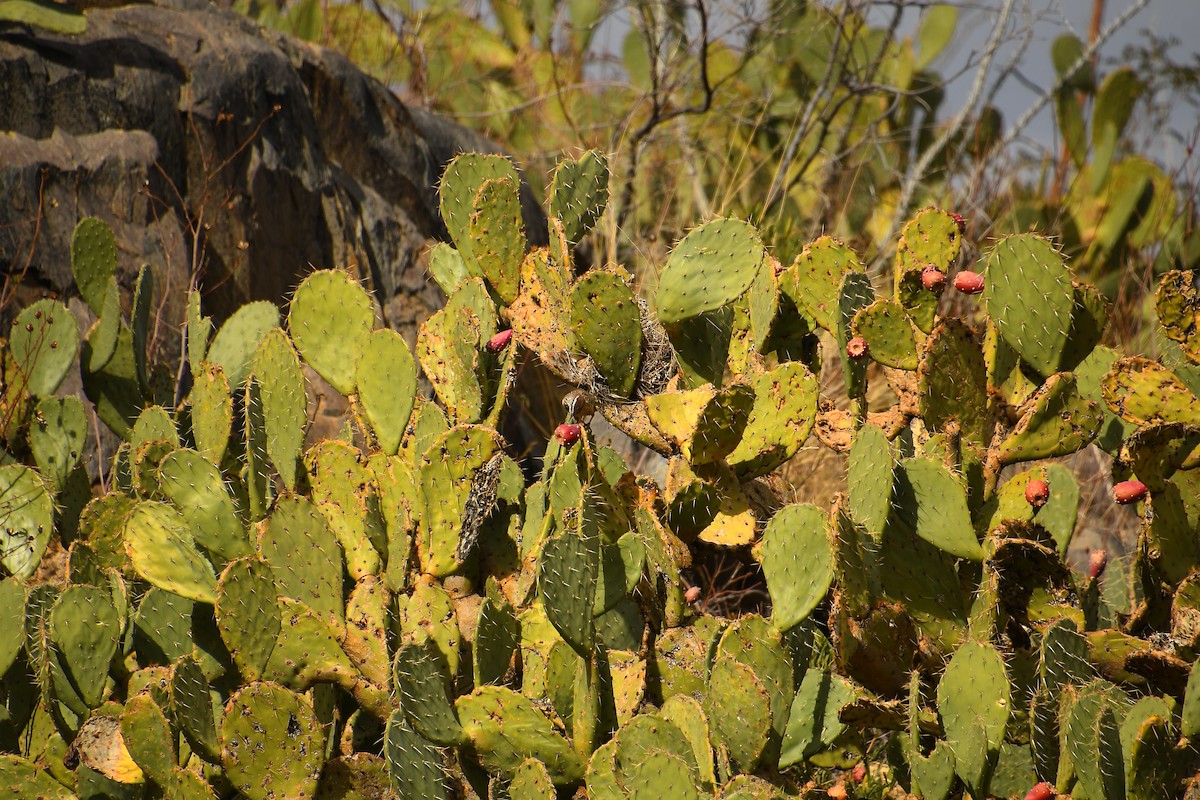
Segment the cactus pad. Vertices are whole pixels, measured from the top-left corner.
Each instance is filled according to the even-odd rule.
[[[23,580],[34,574],[49,543],[54,521],[53,504],[44,481],[34,470],[15,464],[0,465],[0,517],[3,521],[3,527],[0,531],[0,562],[9,574]]]
[[[43,299],[23,308],[11,325],[8,342],[14,364],[20,375],[17,379],[26,392],[37,397],[46,397],[54,393],[78,357],[80,342],[78,323],[67,308],[55,300]]]
[[[918,354],[913,324],[905,310],[898,301],[888,298],[882,298],[859,310],[854,317],[851,329],[855,335],[867,340],[871,357],[882,365],[905,370],[916,370],[918,363]]]
[[[833,578],[834,566],[828,539],[827,514],[813,505],[790,505],[781,510],[772,518],[755,550],[755,556],[762,566],[772,600],[774,625],[781,630],[788,630],[803,621],[826,596]]]
[[[1062,256],[1051,242],[1035,234],[1021,234],[1002,238],[987,254],[985,304],[990,318],[995,321],[1000,334],[1024,360],[1045,377],[1059,370],[1070,333],[1075,297],[1071,274]]]
[[[116,241],[112,229],[101,220],[89,217],[79,221],[73,233],[71,247],[71,268],[79,293],[90,308],[98,315],[104,307],[111,280],[115,276],[117,265]]]
[[[750,287],[766,258],[766,252],[756,231],[747,223],[734,219],[718,219],[695,228],[673,249],[659,278],[656,307],[660,321],[668,327],[732,304]]]
[[[222,723],[222,763],[225,775],[238,791],[251,800],[270,800],[282,796],[302,800],[315,796],[324,754],[323,734],[312,707],[305,699],[275,684],[262,682],[250,684],[230,697]]]
[[[800,362],[783,363],[753,379],[754,401],[741,440],[726,459],[743,480],[769,473],[793,457],[808,437],[816,420],[818,383],[814,375]]]
[[[589,150],[576,160],[563,160],[557,166],[552,177],[548,200],[549,214],[561,222],[565,239],[572,244],[578,243],[595,224],[605,209],[609,196],[609,173],[607,160],[604,154],[597,150]]]
[[[342,394],[349,395],[355,390],[355,362],[366,343],[374,323],[374,314],[369,297],[363,287],[345,272],[338,270],[319,270],[311,274],[300,284],[292,298],[288,316],[288,331],[305,362]]]
[[[397,453],[414,404],[417,388],[416,362],[401,336],[391,329],[373,331],[359,355],[356,370],[359,399],[383,452],[389,455]]]
[[[238,388],[251,372],[255,355],[259,345],[269,332],[280,325],[279,309],[271,302],[259,301],[242,306],[221,326],[206,353],[207,360],[220,366],[231,387]]]
[[[577,281],[571,291],[569,301],[569,317],[574,338],[595,363],[598,371],[612,391],[622,397],[629,397],[636,383],[642,355],[642,333],[639,306],[625,276],[608,270],[592,270]]]

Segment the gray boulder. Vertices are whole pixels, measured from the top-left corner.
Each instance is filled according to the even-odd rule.
[[[150,265],[158,288],[158,358],[178,358],[186,288],[201,286],[206,310],[218,323],[244,302],[264,299],[284,303],[290,290],[313,268],[347,267],[373,290],[385,322],[413,339],[416,325],[442,302],[439,290],[426,277],[421,257],[430,239],[446,237],[438,212],[436,183],[448,159],[461,150],[497,150],[490,142],[452,123],[405,106],[388,90],[337,53],[259,28],[244,18],[199,0],[90,9],[87,33],[74,38],[20,27],[0,28],[0,234],[0,266],[28,298],[52,291],[69,300],[74,294],[68,249],[74,225],[85,215],[105,219],[117,233],[123,287],[128,291],[141,264]],[[526,226],[534,243],[545,242],[545,218],[526,188]]]

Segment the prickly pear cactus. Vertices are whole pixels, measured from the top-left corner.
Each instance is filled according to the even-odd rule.
[[[577,269],[573,251],[602,219],[608,195],[607,161],[594,151],[559,167],[550,183],[551,247],[529,250],[521,224],[518,170],[504,157],[465,154],[452,161],[441,181],[441,209],[453,242],[432,248],[428,268],[449,299],[422,327],[414,347],[377,323],[371,294],[344,270],[315,271],[297,288],[286,317],[272,303],[250,303],[214,332],[197,291],[188,295],[187,368],[166,370],[146,352],[153,285],[142,275],[130,318],[121,316],[114,237],[99,221],[81,221],[71,248],[75,291],[98,318],[83,340],[65,303],[41,299],[16,315],[3,349],[6,462],[0,468],[0,666],[7,703],[0,732],[0,785],[23,797],[298,797],[721,798],[751,800],[853,791],[858,797],[1073,796],[1094,798],[1182,796],[1184,776],[1198,772],[1200,616],[1195,379],[1200,320],[1191,272],[1168,272],[1155,297],[1161,337],[1179,352],[1165,363],[1099,346],[1108,308],[1049,241],[1031,233],[1002,239],[952,283],[966,232],[954,214],[926,208],[902,230],[891,281],[873,281],[848,245],[823,236],[784,268],[749,222],[720,218],[696,227],[670,251],[652,294],[619,265]],[[1113,502],[1140,521],[1138,546],[1121,559],[1094,552],[1086,573],[1068,564],[1083,493],[1068,464],[1045,462],[1085,450],[1094,441],[1115,456]],[[535,358],[573,389],[561,419],[546,420],[544,454],[520,451],[505,437],[522,367]],[[823,507],[791,502],[778,473],[802,449],[824,447],[847,455],[848,493]],[[77,363],[97,419],[123,440],[92,497],[91,416],[60,387]],[[309,442],[310,384],[315,374],[347,397],[348,421],[339,439]],[[600,439],[599,418],[666,459],[665,481],[635,472]],[[699,580],[714,559],[747,565],[752,614]],[[947,291],[984,295],[967,320],[942,315]],[[66,577],[49,583],[46,554],[66,550]],[[838,360],[843,394],[833,396],[820,366]],[[185,379],[174,397],[156,382],[166,373]]]

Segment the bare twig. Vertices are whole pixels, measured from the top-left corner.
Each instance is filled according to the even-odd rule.
[[[827,61],[821,85],[814,91],[793,130],[764,201],[764,216],[781,197],[788,170],[811,123],[818,101],[827,93],[834,75],[837,71],[835,67],[839,56],[845,19],[849,7],[848,3],[841,6],[834,43]]]
[[[1148,4],[1149,0],[1137,0],[1114,19],[1063,73],[1054,84],[1041,95],[1021,116],[997,146],[1002,149],[1012,144],[1023,130],[1042,109],[1048,103],[1055,97],[1065,84],[1068,78],[1092,59],[1094,55],[1105,42]]]
[[[985,87],[992,63],[1000,47],[1015,0],[1005,0],[984,50],[966,101],[950,125],[944,128],[941,134],[921,155],[917,162],[905,177],[889,231],[883,242],[891,242],[903,221],[907,216],[915,191],[934,161],[947,145],[961,130],[974,111]]]
[[[621,197],[618,207],[616,228],[620,229],[632,204],[635,176],[642,142],[658,127],[672,120],[687,115],[698,115],[706,113],[711,109],[716,90],[708,77],[709,26],[708,11],[704,0],[696,0],[695,6],[698,14],[700,27],[699,74],[703,96],[700,102],[672,109],[665,108],[661,90],[657,53],[652,53],[650,74],[651,80],[651,112],[646,121],[632,133],[627,146],[629,155]],[[653,45],[656,51],[658,47],[657,40]]]

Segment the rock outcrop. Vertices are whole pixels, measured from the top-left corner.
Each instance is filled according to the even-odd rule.
[[[436,187],[442,168],[457,151],[496,148],[462,127],[405,106],[388,90],[337,53],[261,29],[248,20],[199,0],[179,0],[168,4],[89,9],[87,33],[68,37],[20,27],[0,27],[0,267],[22,292],[73,295],[69,255],[71,231],[83,215],[104,218],[117,232],[123,287],[128,291],[141,264],[150,265],[158,288],[158,356],[177,358],[186,289],[193,283],[202,287],[206,311],[219,322],[244,302],[263,299],[281,302],[308,270],[331,266],[348,267],[373,289],[385,322],[413,339],[416,324],[442,301],[438,290],[426,277],[420,257],[429,239],[446,235],[438,214]],[[532,197],[526,197],[526,220],[531,239],[545,238],[545,221]]]

